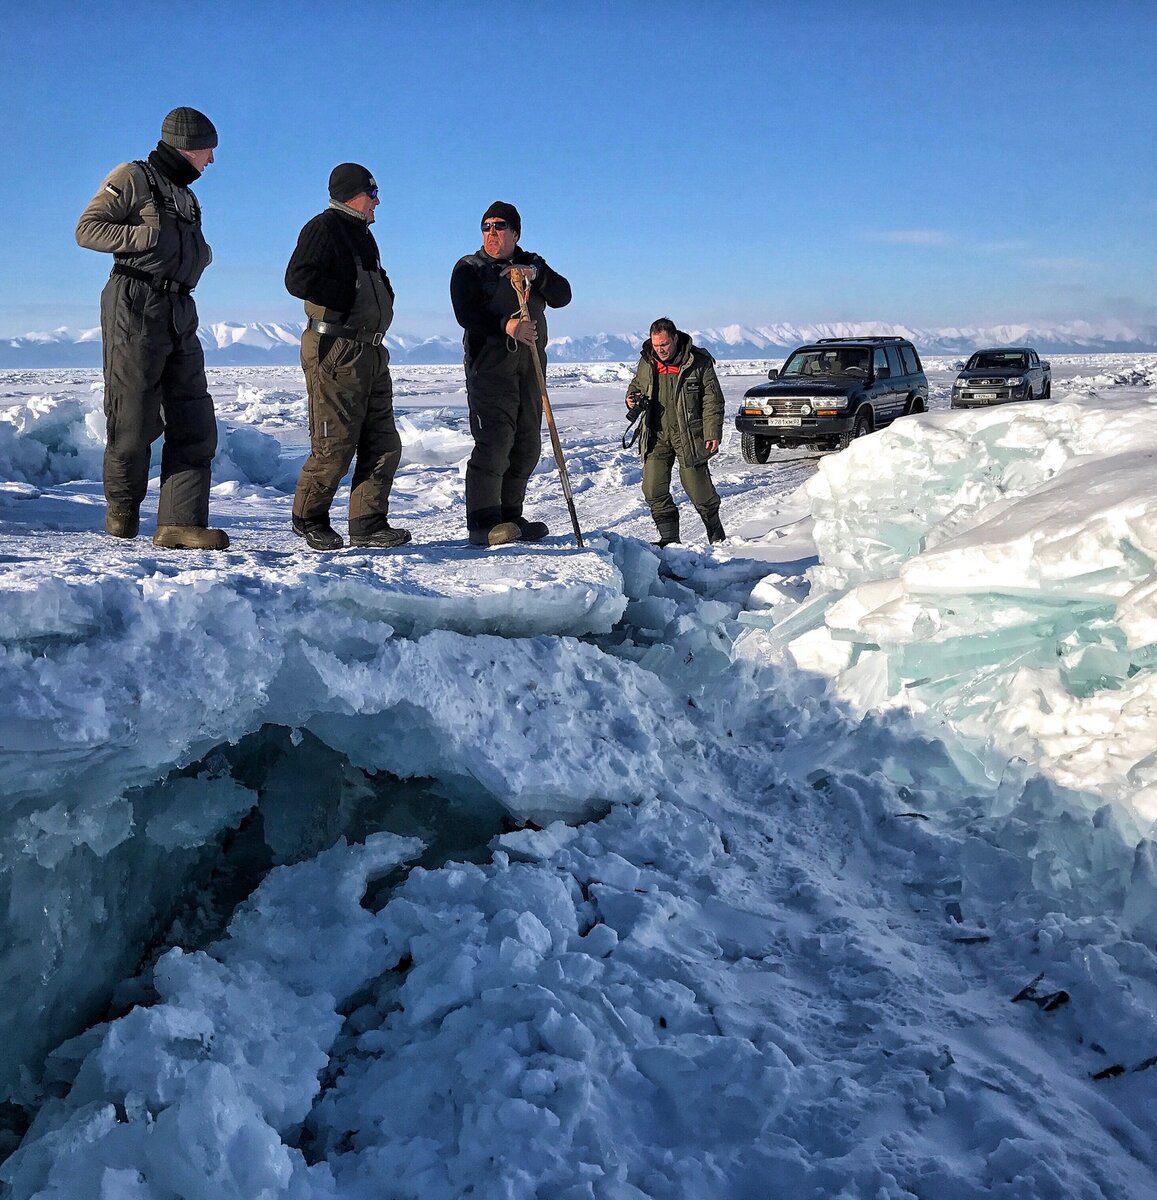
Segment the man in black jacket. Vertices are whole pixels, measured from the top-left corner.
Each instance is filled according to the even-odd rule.
[[[349,505],[349,542],[356,547],[391,548],[410,542],[410,532],[390,526],[387,517],[391,485],[401,459],[401,441],[395,426],[389,356],[383,338],[392,321],[394,294],[369,228],[379,201],[377,183],[365,166],[345,162],[334,169],[329,178],[330,206],[304,226],[284,276],[288,292],[304,301],[308,324],[301,341],[301,360],[308,392],[311,452],[301,470],[293,501],[292,528],[313,550],[338,550],[344,543],[330,524],[329,509],[343,476],[354,462]]]
[[[537,354],[545,372],[546,306],[563,307],[571,301],[571,284],[546,264],[542,257],[518,247],[522,221],[515,206],[496,200],[482,217],[483,244],[479,251],[460,259],[452,271],[450,293],[457,322],[464,328],[464,360],[471,429],[475,445],[467,466],[465,482],[467,526],[471,544],[490,547],[518,540],[542,540],[549,531],[544,523],[523,518],[523,504],[528,480],[541,455],[542,399],[531,354]],[[527,304],[530,320],[521,319],[518,297],[510,281],[510,267],[517,264],[531,280]]]

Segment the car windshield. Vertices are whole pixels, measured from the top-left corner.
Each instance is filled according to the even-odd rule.
[[[832,378],[850,375],[866,376],[868,371],[868,351],[864,348],[821,349],[810,348],[797,351],[787,360],[781,373],[782,377]]]
[[[1023,370],[1027,366],[1025,353],[1016,351],[985,351],[974,354],[969,361],[966,369],[973,370],[987,370],[1010,369]]]

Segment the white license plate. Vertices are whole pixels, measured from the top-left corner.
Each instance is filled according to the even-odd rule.
[[[779,427],[799,427],[802,423],[802,419],[798,417],[784,417],[769,417],[766,423],[770,426]]]
[[[992,400],[997,398],[998,393],[994,391],[978,391],[973,393],[973,398],[980,400]]]

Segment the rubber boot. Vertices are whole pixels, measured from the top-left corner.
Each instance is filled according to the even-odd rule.
[[[519,527],[521,540],[530,541],[540,541],[549,535],[549,527],[544,522],[526,520],[522,516],[514,518],[514,523]]]
[[[652,544],[661,548],[672,544],[676,544],[680,543],[680,536],[678,524],[672,525],[657,525],[659,536],[658,540]]]
[[[227,535],[224,530],[188,525],[165,525],[157,528],[153,538],[154,545],[164,548],[198,550],[226,550],[230,543]]]
[[[472,545],[479,546],[498,546],[520,540],[522,536],[519,526],[511,521],[496,524],[487,529],[475,529],[470,531],[469,538]]]
[[[704,524],[710,544],[717,544],[725,540],[727,535],[722,525],[718,513],[712,517],[704,520]]]
[[[133,539],[137,537],[139,530],[139,509],[130,505],[110,505],[107,510],[105,521],[106,530],[111,536],[127,539]]]

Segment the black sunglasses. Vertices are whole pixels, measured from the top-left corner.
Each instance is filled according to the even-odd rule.
[[[495,219],[497,220],[484,221],[481,226],[481,230],[485,233],[493,231],[504,231],[510,228],[510,224],[507,220]]]

